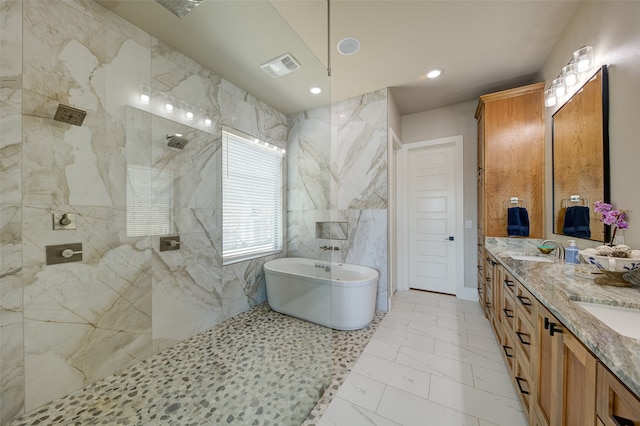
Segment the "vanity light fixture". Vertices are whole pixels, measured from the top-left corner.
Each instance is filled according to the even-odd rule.
[[[563,100],[571,96],[576,89],[588,77],[588,73],[591,69],[593,65],[593,48],[590,46],[583,46],[574,52],[571,59],[567,65],[563,67],[559,75],[552,82],[550,86],[544,93],[546,107],[553,107]]]
[[[143,86],[140,86],[140,94],[138,99],[141,104],[146,105],[150,104],[151,98],[151,91],[149,87],[145,85],[141,85]]]
[[[173,112],[174,108],[173,102],[171,100],[167,100],[165,103],[164,107],[166,111],[170,113]]]
[[[593,50],[591,46],[584,46],[574,52],[573,57],[573,63],[577,64],[578,72],[584,72],[588,71],[591,67],[593,63]]]
[[[434,79],[438,77],[443,73],[442,69],[432,69],[425,74],[426,77],[430,79]]]
[[[558,98],[562,98],[567,92],[567,88],[564,81],[564,77],[559,77],[554,80],[553,81],[551,86],[554,90],[557,99]]]
[[[545,106],[548,107],[552,107],[556,105],[557,101],[557,97],[553,88],[550,88],[546,90],[544,95],[545,99]]]
[[[573,63],[571,63],[566,66],[562,68],[561,75],[563,76],[565,85],[568,87],[575,85],[578,81],[578,73],[577,66]]]

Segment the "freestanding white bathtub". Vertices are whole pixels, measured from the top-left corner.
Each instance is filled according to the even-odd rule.
[[[339,330],[355,330],[365,327],[372,321],[375,310],[378,276],[378,271],[369,267],[299,258],[282,258],[267,262],[264,266],[268,304],[275,311]]]

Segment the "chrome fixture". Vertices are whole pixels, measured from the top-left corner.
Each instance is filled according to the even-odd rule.
[[[315,268],[319,268],[324,270],[326,272],[330,272],[331,268],[329,265],[321,264],[317,263],[313,266],[315,266]]]
[[[585,78],[588,78],[588,72],[592,69],[593,63],[593,50],[591,46],[584,46],[574,52],[571,59],[567,65],[563,67],[559,75],[552,82],[550,86],[544,93],[545,107],[553,107],[561,101],[569,98],[580,83],[585,82]]]
[[[64,214],[57,213],[53,213],[53,230],[71,230],[76,229],[75,214],[69,213],[62,213]]]
[[[564,260],[565,256],[565,251],[563,245],[558,242],[554,240],[545,240],[539,245],[542,246],[546,246],[550,244],[554,245],[555,254],[559,259]]]
[[[168,145],[168,146],[180,149],[183,149],[187,144],[189,142],[188,139],[184,138],[182,134],[177,133],[172,135],[167,135]]]
[[[69,244],[46,246],[46,265],[50,265],[64,263],[82,261],[83,259],[83,252],[82,243],[71,243]]]
[[[159,244],[160,242],[159,251],[170,251],[179,250],[182,243],[179,236],[168,236],[166,237],[160,237]]]
[[[155,0],[160,4],[179,18],[183,17],[196,7],[201,4],[203,0]]]

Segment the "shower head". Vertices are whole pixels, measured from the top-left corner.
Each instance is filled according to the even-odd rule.
[[[180,149],[182,149],[186,146],[189,141],[180,134],[174,134],[172,135],[167,135],[168,145],[168,146]]]
[[[183,17],[187,14],[194,8],[200,4],[204,0],[155,0],[160,4],[179,18]]]

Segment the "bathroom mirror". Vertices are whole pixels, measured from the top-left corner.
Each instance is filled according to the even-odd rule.
[[[608,240],[608,230],[593,211],[593,202],[601,200],[609,203],[608,96],[607,68],[603,66],[552,116],[553,176],[553,233],[604,242]]]

